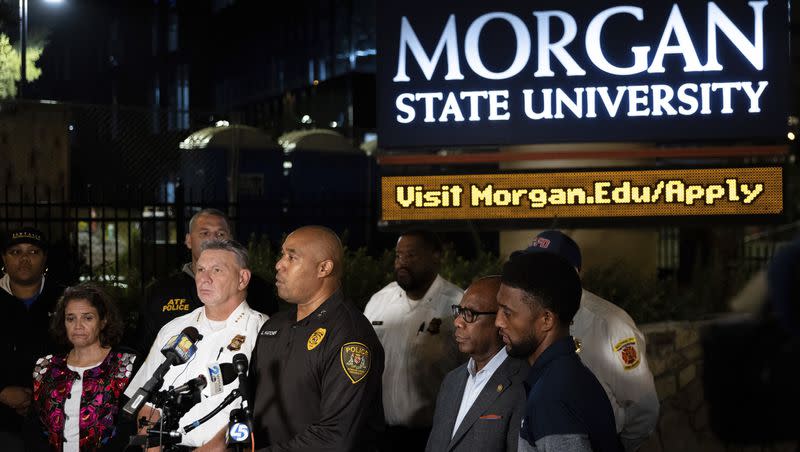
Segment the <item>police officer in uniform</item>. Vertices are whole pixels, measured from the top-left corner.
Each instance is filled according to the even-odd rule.
[[[381,381],[384,364],[383,350],[371,325],[352,303],[345,301],[340,286],[343,252],[341,243],[335,233],[321,226],[305,226],[291,233],[282,244],[282,256],[276,265],[276,286],[280,297],[293,305],[289,310],[276,313],[261,329],[251,363],[250,374],[253,396],[254,437],[257,451],[352,451],[374,450],[376,434],[383,426],[383,412],[381,404]]]
[[[203,306],[168,323],[160,330],[147,358],[128,386],[125,395],[131,397],[149,380],[158,366],[166,360],[160,351],[162,347],[187,327],[195,327],[203,337],[196,345],[197,351],[186,364],[171,367],[164,377],[162,389],[179,386],[200,375],[204,375],[210,382],[202,391],[201,400],[181,417],[179,425],[184,426],[201,418],[214,410],[231,391],[238,387],[238,380],[221,387],[211,382],[209,367],[222,363],[230,363],[234,355],[242,353],[249,357],[255,345],[259,329],[266,319],[266,315],[251,309],[245,299],[246,289],[250,279],[247,260],[247,250],[235,241],[214,241],[203,242],[196,266],[196,286]],[[183,435],[181,445],[202,450],[222,450],[225,444],[225,434],[233,404],[222,410],[203,425]],[[139,416],[149,418],[153,424],[159,419],[159,414],[149,403],[141,409]]]
[[[183,265],[181,271],[155,283],[148,289],[148,294],[140,308],[139,322],[135,342],[138,351],[143,354],[150,349],[157,333],[167,322],[195,310],[203,305],[198,295],[194,280],[195,274],[194,269],[203,243],[211,239],[222,240],[231,239],[231,230],[229,220],[225,214],[217,209],[207,208],[196,213],[189,222],[189,230],[185,238],[185,245],[191,251],[192,261]],[[251,308],[263,313],[270,315],[277,311],[277,300],[271,287],[262,279],[253,274],[247,289],[247,301]]]
[[[443,246],[437,235],[429,230],[415,229],[404,232],[399,238],[395,250],[395,280],[373,295],[364,309],[364,314],[371,322],[387,356],[387,363],[383,379],[383,401],[387,431],[382,437],[380,448],[384,452],[423,450],[430,434],[438,388],[446,375],[464,360],[454,340],[454,319],[451,306],[459,303],[463,294],[462,290],[439,275]]]

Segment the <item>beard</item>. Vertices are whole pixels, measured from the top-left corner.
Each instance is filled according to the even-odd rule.
[[[538,342],[531,336],[526,336],[518,342],[512,342],[506,345],[506,350],[509,356],[514,357],[512,358],[526,359],[531,356],[538,346]]]
[[[406,292],[420,290],[424,288],[428,281],[425,277],[411,270],[410,268],[403,267],[395,270],[395,279],[398,285]]]

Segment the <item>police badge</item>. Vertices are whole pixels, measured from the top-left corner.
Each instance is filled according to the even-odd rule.
[[[357,342],[350,342],[343,345],[340,351],[340,360],[345,373],[354,385],[359,382],[369,373],[371,361],[369,348],[364,344]]]
[[[245,336],[237,334],[231,341],[228,345],[227,348],[231,351],[239,351],[246,338]]]
[[[307,350],[310,351],[319,345],[323,340],[325,336],[326,332],[326,328],[319,328],[313,332],[308,339],[307,344]]]

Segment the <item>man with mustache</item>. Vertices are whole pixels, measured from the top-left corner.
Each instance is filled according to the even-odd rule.
[[[631,317],[621,308],[591,292],[583,289],[579,308],[570,327],[570,334],[574,337],[581,361],[593,372],[605,389],[615,415],[616,427],[623,445],[628,452],[635,451],[646,441],[656,427],[659,416],[659,400],[646,355],[645,338]],[[547,230],[538,234],[528,248],[516,253],[534,253],[543,252],[557,254],[571,264],[580,275],[582,260],[581,250],[573,239],[558,230]]]
[[[460,301],[463,291],[438,275],[443,246],[434,232],[418,229],[402,233],[397,243],[394,267],[396,280],[372,296],[364,311],[365,316],[370,320],[385,350],[386,364],[383,376],[383,403],[387,429],[382,438],[384,451],[403,450],[424,450],[430,432],[437,390],[445,375],[459,365],[459,356],[453,336],[453,318],[450,307]]]
[[[526,361],[508,356],[498,330],[494,323],[498,307],[497,296],[500,285],[500,276],[490,276],[474,281],[465,292],[460,304],[453,306],[455,337],[459,350],[471,356],[468,363],[458,367],[447,375],[442,383],[436,405],[432,431],[428,441],[426,452],[454,452],[478,450],[484,452],[517,452],[520,421],[524,407],[525,393],[523,381],[529,367]]]
[[[622,452],[622,445],[617,435],[613,411],[607,395],[597,379],[578,357],[574,341],[569,332],[569,326],[579,307],[582,289],[579,277],[573,266],[560,256],[550,253],[514,253],[503,268],[502,281],[498,295],[499,308],[495,324],[499,328],[509,356],[527,359],[531,367],[525,382],[527,401],[520,428],[519,451],[580,452]]]

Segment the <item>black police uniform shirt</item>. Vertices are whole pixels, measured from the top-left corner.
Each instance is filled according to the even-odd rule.
[[[165,279],[155,282],[149,289],[144,303],[140,305],[139,319],[134,346],[140,354],[145,355],[150,349],[159,330],[170,321],[195,310],[203,305],[198,296],[191,264],[187,262],[180,272],[172,275]],[[278,310],[277,298],[272,287],[261,278],[253,274],[248,285],[246,301],[251,308],[262,313],[271,315]]]
[[[567,336],[551,344],[536,360],[530,370],[524,385],[528,396],[520,430],[519,451],[558,450],[608,452],[622,452],[623,448],[616,431],[616,423],[608,397],[598,380],[582,362],[575,351],[574,338]]]
[[[326,450],[337,451],[372,450],[378,431],[383,430],[383,411],[381,399],[381,383],[384,364],[384,352],[370,323],[354,305],[344,300],[341,291],[337,291],[313,312],[298,322],[296,306],[275,314],[261,328],[250,366],[255,446],[271,451],[306,450]]]

